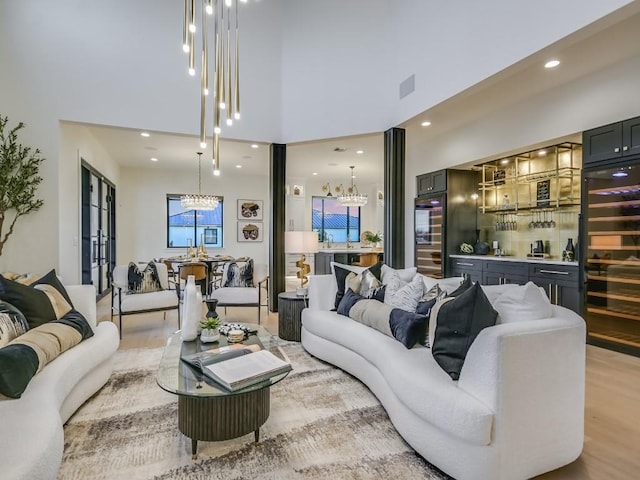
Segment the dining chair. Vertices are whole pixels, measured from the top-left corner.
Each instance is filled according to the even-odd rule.
[[[187,262],[189,263],[184,263],[179,266],[179,281],[177,285],[178,289],[178,295],[182,287],[182,281],[186,282],[189,276],[194,275],[195,283],[200,286],[203,298],[209,294],[209,277],[207,264],[203,262]]]
[[[360,254],[358,261],[354,261],[351,263],[352,265],[366,267],[376,265],[378,262],[378,252],[372,252]]]

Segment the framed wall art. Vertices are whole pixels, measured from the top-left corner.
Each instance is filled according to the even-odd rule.
[[[263,242],[263,222],[243,221],[238,221],[237,232],[237,242]]]
[[[253,221],[263,220],[263,201],[259,200],[255,200],[239,199],[237,202],[237,218],[240,220],[255,220]]]

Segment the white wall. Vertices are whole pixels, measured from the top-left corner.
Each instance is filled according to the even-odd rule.
[[[80,125],[61,123],[59,129],[60,133],[59,178],[58,194],[59,206],[59,257],[60,261],[58,271],[66,283],[81,283],[81,244],[80,240],[81,230],[81,158],[117,186],[119,184],[120,168],[91,133],[88,128]]]
[[[190,167],[185,167],[184,171],[177,171],[125,168],[121,170],[120,181],[117,191],[117,264],[124,264],[130,261],[147,261],[153,258],[183,255],[187,249],[166,248],[166,233],[167,223],[166,194],[197,193],[197,162]],[[203,172],[202,181],[202,192],[224,197],[223,225],[224,229],[222,249],[207,248],[208,254],[228,254],[235,257],[244,256],[251,256],[257,263],[268,264],[268,251],[270,228],[268,216],[263,217],[263,241],[257,243],[237,242],[237,199],[263,200],[266,215],[269,203],[269,186],[267,177],[249,176],[239,177],[230,175],[215,177]]]
[[[394,94],[387,125],[397,125],[466,89],[623,6],[633,2],[629,0],[606,0],[586,3],[582,0],[546,0],[528,1],[500,0],[439,2],[419,0],[393,0],[393,12],[387,23],[391,29],[390,37],[395,48],[387,70],[391,75]],[[415,74],[416,91],[402,99],[398,97],[398,85],[411,74]]]

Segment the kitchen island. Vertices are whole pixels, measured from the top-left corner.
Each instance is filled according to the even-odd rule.
[[[383,261],[383,252],[372,248],[360,247],[347,248],[343,247],[341,248],[324,248],[319,250],[315,255],[315,274],[331,274],[330,262],[335,262],[350,265],[360,260],[361,255],[368,254],[373,252],[378,253],[378,260]]]

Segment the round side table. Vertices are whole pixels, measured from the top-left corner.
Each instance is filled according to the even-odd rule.
[[[278,295],[278,307],[279,319],[278,334],[281,339],[293,341],[301,341],[301,315],[302,311],[307,305],[307,298],[302,296],[297,296],[295,292],[283,292]]]

